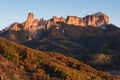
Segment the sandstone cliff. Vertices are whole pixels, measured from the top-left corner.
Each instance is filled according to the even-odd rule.
[[[92,15],[89,15],[83,18],[84,23],[85,21],[86,26],[91,26],[100,27],[100,26],[109,24],[109,20],[108,16],[107,16],[100,12],[97,13]]]
[[[20,23],[16,22],[11,25],[10,26],[7,30],[10,30],[7,32],[14,31],[22,32],[23,35],[24,33],[24,39],[28,38],[26,39],[30,40],[38,38],[41,38],[41,32],[44,31],[48,31],[52,28],[55,27],[57,29],[61,29],[63,25],[58,23],[63,23],[68,25],[72,25],[80,27],[90,27],[88,26],[95,27],[99,27],[103,26],[104,28],[104,26],[109,24],[109,20],[108,16],[107,16],[104,14],[100,12],[90,15],[88,15],[83,18],[76,16],[68,16],[67,18],[61,17],[59,18],[55,16],[51,19],[47,20],[42,19],[44,18],[36,19],[34,18],[34,14],[31,12],[30,12],[27,17],[26,21],[22,23]],[[64,30],[65,29],[62,29],[62,33]],[[6,30],[2,31],[5,32],[5,31]]]
[[[59,18],[55,16],[51,19],[49,20],[44,20],[43,18],[39,19],[34,19],[34,15],[31,11],[28,15],[27,20],[21,24],[23,27],[20,27],[20,24],[16,22],[17,23],[15,23],[10,27],[11,29],[9,30],[15,30],[15,31],[23,29],[26,30],[30,30],[28,31],[32,32],[30,31],[35,32],[38,30],[44,29],[48,29],[52,26],[55,25],[60,26],[62,25],[57,25],[57,22],[62,22],[69,25],[73,25],[83,27],[89,26],[98,27],[103,26],[109,24],[109,17],[104,14],[100,12],[90,15],[88,15],[83,18],[81,18],[77,16],[68,16],[66,19],[62,17]]]

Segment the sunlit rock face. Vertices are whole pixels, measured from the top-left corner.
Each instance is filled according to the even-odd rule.
[[[19,25],[19,23],[16,22],[11,25],[12,27],[9,29],[12,30],[18,31],[22,28],[18,27]]]
[[[25,27],[25,29],[30,27],[30,25],[31,27],[34,20],[34,15],[31,11],[28,15],[27,19],[24,25]]]
[[[98,27],[109,24],[109,17],[104,14],[100,12],[90,15],[87,16],[83,18],[81,18],[77,16],[68,16],[66,20],[66,23],[70,25],[74,25],[84,27],[85,26],[89,26]]]
[[[86,16],[83,18],[81,18],[77,16],[69,16],[65,19],[64,17],[57,18],[59,17],[54,16],[52,19],[48,20],[44,20],[43,18],[39,19],[35,19],[34,16],[34,15],[31,11],[28,15],[27,20],[20,25],[20,23],[15,22],[10,28],[12,28],[9,30],[13,30],[17,31],[22,29],[31,31],[33,32],[34,30],[34,32],[38,30],[44,29],[48,29],[52,26],[55,25],[60,26],[62,25],[58,25],[57,22],[61,22],[69,25],[73,25],[83,27],[90,26],[94,27],[98,27],[103,26],[109,24],[109,17],[104,14],[100,12],[90,15]]]
[[[85,23],[82,18],[75,16],[68,16],[67,19],[67,24],[79,26],[85,26]]]
[[[24,35],[24,40],[30,40],[38,38],[41,38],[42,33],[43,35],[45,34],[41,32],[47,31],[46,32],[50,30],[51,28],[55,27],[57,29],[62,30],[63,34],[64,33],[63,26],[62,22],[63,23],[67,25],[73,25],[79,27],[90,27],[88,26],[95,27],[100,27],[104,29],[106,28],[105,26],[109,24],[109,17],[104,14],[100,12],[90,15],[88,15],[82,18],[77,16],[68,16],[67,18],[61,17],[59,18],[55,16],[52,17],[54,18],[47,20],[42,19],[44,18],[36,19],[35,20],[34,14],[31,12],[30,12],[27,17],[26,21],[22,23],[20,23],[16,22],[9,26],[8,28],[4,29],[5,30],[0,32],[3,33],[6,31],[9,32],[15,31],[13,32],[17,31],[16,32],[14,36],[15,37],[17,32],[21,33],[20,34],[22,33],[23,34],[22,38]],[[8,30],[10,31],[7,31]],[[18,35],[19,37],[19,34]]]
[[[83,18],[84,21],[87,26],[91,26],[98,27],[109,24],[109,20],[108,16],[107,16],[100,12],[97,13],[92,15],[89,15]]]
[[[66,19],[63,17],[57,18],[59,17],[53,16],[54,17],[50,20],[54,22],[54,23],[58,22],[62,22],[66,23]]]

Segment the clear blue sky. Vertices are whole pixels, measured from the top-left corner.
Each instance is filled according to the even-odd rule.
[[[110,20],[110,23],[112,23],[120,27],[120,0],[2,0],[0,3],[0,29],[4,28],[5,27],[10,25],[11,23],[16,22],[24,22],[26,19],[28,13],[30,12],[34,12],[35,16],[35,18],[40,18],[49,19],[53,17],[51,16],[58,16],[58,17],[62,16],[66,18],[68,15],[72,15],[82,17],[86,16],[86,15],[95,13],[99,11],[103,12],[104,13],[109,16]]]

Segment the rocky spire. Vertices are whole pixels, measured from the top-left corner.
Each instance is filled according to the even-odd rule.
[[[28,15],[27,19],[25,23],[25,29],[28,28],[30,28],[30,25],[31,27],[34,20],[34,15],[31,11]]]
[[[28,22],[32,22],[34,19],[34,15],[31,11],[28,15],[27,20]]]

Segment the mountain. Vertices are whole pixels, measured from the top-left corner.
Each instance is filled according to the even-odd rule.
[[[109,17],[103,13],[99,12],[94,14],[85,16],[86,17],[81,18],[77,16],[68,16],[66,19],[62,17],[61,18],[57,18],[55,15],[52,19],[46,20],[42,19],[44,18],[39,19],[35,19],[34,16],[35,15],[31,12],[30,12],[25,22],[21,23],[16,22],[12,24],[7,28],[4,29],[0,34],[0,36],[10,40],[29,47],[35,49],[46,52],[52,52],[64,54],[64,55],[72,57],[84,62],[84,63],[89,64],[95,68],[103,71],[107,71],[106,70],[110,72],[114,70],[119,68],[119,66],[116,66],[120,63],[115,63],[112,61],[116,67],[114,68],[108,69],[112,66],[104,67],[103,67],[93,62],[97,59],[94,57],[104,56],[105,53],[105,56],[108,52],[105,51],[103,54],[101,54],[103,49],[104,49],[104,45],[108,44],[108,48],[110,46],[109,43],[111,42],[114,44],[113,42],[115,42],[112,40],[117,40],[120,34],[120,28],[114,25],[109,23]],[[115,53],[116,50],[114,50],[111,48],[112,51],[114,51],[113,55],[117,55]],[[114,47],[116,45],[112,46]],[[119,48],[118,51],[119,53]]]
[[[25,22],[21,23],[16,22],[10,25],[8,28],[4,29],[3,28],[2,35],[6,35],[7,37],[11,37],[9,38],[14,40],[18,37],[22,39],[23,40],[18,39],[17,42],[23,43],[22,42],[34,39],[38,39],[42,37],[43,37],[44,33],[43,35],[43,32],[47,32],[50,31],[53,26],[57,28],[56,29],[62,28],[63,25],[61,24],[57,24],[61,22],[62,23],[64,23],[68,25],[71,25],[83,27],[93,26],[96,27],[102,27],[102,25],[104,29],[106,25],[109,24],[109,20],[108,16],[107,16],[104,14],[100,12],[90,15],[86,16],[87,17],[82,18],[75,16],[68,16],[66,19],[62,17],[61,18],[57,18],[55,15],[52,19],[48,20],[44,20],[43,18],[39,19],[34,19],[34,15],[31,11],[28,15],[27,20]],[[16,35],[12,35],[15,34],[15,32],[20,33],[25,35],[21,37],[21,36],[17,34]]]
[[[41,48],[41,50],[44,50],[40,47],[42,47],[46,46],[44,49],[49,51],[53,51],[51,50],[53,49],[47,49],[51,47],[48,46],[51,45],[53,45],[51,41],[59,43],[59,39],[60,40],[65,40],[60,42],[61,46],[62,45],[65,47],[62,47],[61,47],[55,44],[54,45],[59,47],[62,48],[63,53],[64,53],[68,50],[65,45],[61,43],[62,42],[66,41],[69,44],[74,46],[75,48],[74,50],[77,51],[77,52],[86,53],[86,51],[94,51],[102,44],[110,40],[114,37],[118,36],[120,32],[119,33],[119,28],[115,27],[117,26],[111,25],[109,23],[109,17],[104,14],[100,12],[91,15],[85,16],[87,17],[82,18],[75,16],[68,16],[66,19],[62,17],[61,18],[57,18],[55,15],[52,19],[46,20],[42,19],[44,18],[38,19],[34,19],[34,15],[31,11],[28,15],[27,19],[25,22],[21,23],[16,22],[12,24],[7,28],[3,29],[3,30],[0,34],[0,36],[4,37],[10,40],[17,42],[17,43],[24,44],[30,47],[34,48]],[[48,42],[49,43],[50,41],[50,43],[47,47],[45,43],[43,42],[44,40]],[[115,34],[110,33],[113,31],[114,32],[117,31],[117,33],[113,33]],[[92,50],[90,49],[94,47],[95,47],[94,50]],[[39,47],[38,43],[42,45]],[[59,52],[59,51],[55,49],[55,51]],[[72,51],[68,51],[70,52],[73,52],[73,49]],[[80,51],[79,49],[78,47],[80,47]],[[43,44],[40,43],[42,42]],[[114,31],[113,30],[114,27]],[[110,35],[109,34],[113,34]],[[72,46],[71,48],[73,48]],[[104,38],[106,39],[103,39]],[[96,43],[93,43],[94,42]],[[35,44],[32,44],[33,43]]]
[[[0,39],[0,70],[2,70],[1,74],[0,72],[1,77],[0,78],[10,80],[14,80],[12,79],[19,80],[17,79],[22,80],[58,80],[62,79],[73,80],[90,80],[90,79],[94,80],[98,80],[107,79],[105,80],[119,79],[119,76],[115,77],[110,75],[109,73],[98,71],[88,65],[85,64],[81,62],[70,57],[65,56],[62,54],[50,52],[45,52],[34,50],[30,48],[20,45],[5,39],[1,38]]]

